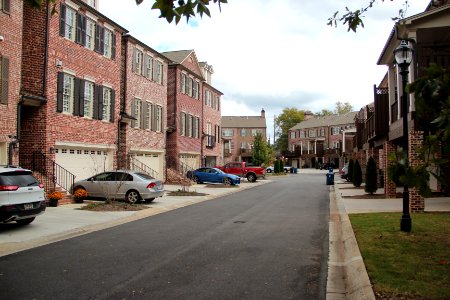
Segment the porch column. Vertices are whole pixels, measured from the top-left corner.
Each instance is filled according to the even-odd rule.
[[[423,131],[409,131],[409,143],[408,147],[409,155],[409,163],[410,167],[423,165],[423,161],[420,158],[417,149],[422,145],[423,141]],[[424,212],[424,197],[419,194],[419,191],[415,188],[410,188],[410,212]]]
[[[395,183],[390,180],[389,179],[387,173],[388,166],[394,164],[388,160],[389,154],[394,153],[395,153],[396,149],[395,145],[392,143],[388,141],[384,143],[383,150],[384,174],[384,192],[387,198],[396,198],[396,187]]]

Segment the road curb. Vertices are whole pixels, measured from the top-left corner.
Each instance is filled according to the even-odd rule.
[[[375,296],[372,289],[371,285],[350,221],[340,194],[335,192],[335,186],[330,186],[330,208],[329,253],[329,260],[326,300],[349,299],[356,299],[354,300],[366,299],[375,300]]]

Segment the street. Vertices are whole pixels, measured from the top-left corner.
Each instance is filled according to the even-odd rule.
[[[115,227],[6,256],[0,258],[0,295],[6,299],[325,299],[328,250],[329,193],[323,174],[313,175],[294,175],[271,177],[274,182],[227,196],[175,210]]]

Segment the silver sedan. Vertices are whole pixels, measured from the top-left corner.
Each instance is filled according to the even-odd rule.
[[[118,170],[114,171],[104,172],[93,176],[87,179],[78,181],[74,183],[73,188],[74,192],[79,189],[83,189],[87,191],[88,197],[103,198],[110,200],[125,200],[131,203],[134,203],[143,200],[147,202],[153,201],[156,197],[160,197],[164,195],[164,186],[162,182],[146,174],[129,170]]]

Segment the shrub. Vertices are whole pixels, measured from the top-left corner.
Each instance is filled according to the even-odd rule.
[[[354,169],[354,163],[353,159],[350,159],[348,164],[348,168],[347,179],[349,182],[353,182],[353,176],[354,172],[353,167]]]
[[[362,182],[362,172],[361,167],[358,161],[359,160],[355,160],[354,166],[353,169],[353,185],[356,187],[360,187]]]
[[[280,162],[277,158],[277,160],[275,160],[274,167],[274,173],[279,173],[280,171]]]
[[[368,161],[366,169],[365,182],[365,192],[368,193],[372,194],[376,192],[377,190],[377,172],[376,163],[372,156],[370,157]]]
[[[280,173],[284,173],[284,163],[281,159],[280,161],[279,170]]]

